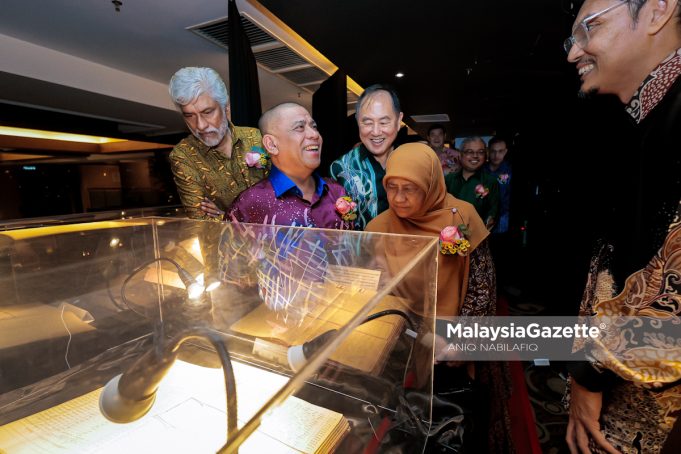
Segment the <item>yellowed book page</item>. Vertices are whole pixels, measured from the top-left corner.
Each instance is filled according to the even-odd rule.
[[[320,299],[312,311],[308,313],[300,325],[287,323],[280,312],[270,310],[266,305],[262,304],[231,326],[231,330],[263,340],[274,340],[289,345],[300,345],[329,330],[338,330],[348,323],[361,308],[375,295],[374,291],[344,288],[341,292],[334,293],[333,299]],[[382,369],[390,349],[393,345],[404,323],[402,317],[391,315],[374,320],[357,327],[330,357],[333,360],[369,373],[376,373]],[[372,313],[391,308],[399,308],[403,307],[398,298],[387,296],[380,302]],[[328,287],[338,288],[334,285],[327,284]]]
[[[380,280],[381,271],[354,267],[334,265],[328,265],[326,278],[330,281],[350,287],[357,287],[369,290],[377,291]]]
[[[333,436],[335,438],[331,444],[335,445],[339,435],[336,429],[340,425],[345,422],[342,414],[311,404],[301,399],[291,396],[279,407],[273,410],[267,419],[263,421],[259,431],[296,449],[306,453],[314,453]]]
[[[100,389],[44,411],[0,427],[0,447],[8,454],[117,453],[126,452],[213,453],[224,444],[226,435],[226,411],[224,383],[221,369],[211,369],[177,361],[159,388],[156,401],[149,414],[137,421],[126,424],[116,424],[104,419],[99,410]],[[316,451],[307,447],[317,445],[316,433],[310,436],[313,430],[321,432],[320,437],[331,435],[339,420],[345,422],[342,415],[290,396],[285,404],[263,420],[264,430],[258,430],[239,449],[240,453],[250,454],[273,453],[289,454]],[[243,426],[287,381],[286,377],[235,361],[234,366],[237,383],[239,427]],[[313,429],[300,431],[304,426]]]

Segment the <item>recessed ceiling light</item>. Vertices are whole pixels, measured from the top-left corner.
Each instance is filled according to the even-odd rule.
[[[404,74],[401,72],[399,72],[395,74],[396,79],[397,78],[401,78],[404,77]]]

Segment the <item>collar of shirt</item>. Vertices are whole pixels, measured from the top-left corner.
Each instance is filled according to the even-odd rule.
[[[235,147],[238,142],[242,141],[242,140],[244,133],[242,128],[234,126],[234,124],[229,121],[228,122],[228,127],[231,132],[233,149]]]
[[[458,172],[457,173],[457,174],[462,181],[469,181],[472,179],[476,179],[480,180],[482,178],[483,168],[484,167],[482,167],[478,169],[467,179],[465,179],[463,175],[463,169]]]
[[[385,173],[385,169],[368,150],[364,145],[364,144],[360,142],[359,147],[359,157],[362,159],[367,159],[368,161],[374,169],[378,179],[377,183],[380,187],[382,181],[382,177]]]
[[[371,163],[381,167],[381,166],[376,159],[372,153],[370,153],[363,143],[360,142],[359,147],[359,154],[360,158],[364,159],[368,159],[371,158],[370,161]],[[390,152],[387,153],[391,153],[391,150]]]
[[[291,179],[276,167],[272,164],[269,176],[269,180],[275,192],[275,197],[279,198],[284,194],[291,191],[297,196],[302,197],[302,192]],[[313,176],[315,180],[317,197],[321,197],[323,193],[324,189],[327,185],[326,183],[317,172],[313,172]]]
[[[681,73],[681,48],[673,52],[660,63],[645,79],[629,102],[626,107],[626,111],[634,120],[638,124],[646,117],[663,98]]]
[[[364,144],[360,142],[359,145],[359,154],[360,158],[365,159],[371,157],[373,157],[374,156],[370,154],[368,150],[364,145]]]

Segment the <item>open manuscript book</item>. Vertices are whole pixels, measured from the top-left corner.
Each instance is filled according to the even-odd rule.
[[[149,413],[139,420],[128,424],[111,423],[100,414],[98,401],[101,390],[97,390],[52,408],[0,427],[0,454],[87,453],[135,453],[139,452],[192,453],[214,453],[223,445],[226,439],[225,390],[222,370],[202,367],[178,360],[159,387],[156,402]],[[266,415],[260,427],[238,448],[241,454],[283,453],[288,454],[333,452],[350,428],[346,418],[341,414],[290,396],[283,404]],[[287,381],[287,377],[235,361],[233,365],[237,383],[239,427],[243,426]]]

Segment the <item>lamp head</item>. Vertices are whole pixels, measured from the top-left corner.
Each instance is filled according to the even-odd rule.
[[[177,265],[178,271],[178,275],[182,281],[188,293],[189,300],[197,300],[201,297],[205,290],[203,283],[203,275],[200,275],[200,283],[198,279],[194,279],[188,271],[181,267]]]

